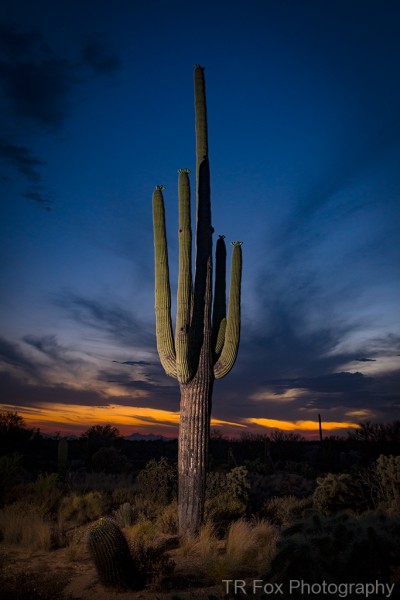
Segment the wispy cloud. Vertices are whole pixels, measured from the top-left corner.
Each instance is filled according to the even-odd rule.
[[[121,61],[107,46],[103,36],[94,36],[84,42],[77,42],[77,49],[81,56],[75,60],[58,55],[39,31],[22,31],[9,23],[1,23],[0,28],[0,98],[2,102],[2,120],[3,138],[0,142],[0,161],[5,162],[8,167],[29,184],[29,188],[20,195],[49,210],[54,194],[46,189],[41,170],[44,164],[28,146],[27,129],[33,134],[38,132],[55,133],[61,129],[71,112],[71,95],[75,87],[95,76],[108,74],[119,69]]]
[[[117,341],[124,346],[128,346],[133,349],[137,348],[154,350],[155,346],[155,337],[152,328],[140,319],[135,317],[134,313],[112,302],[101,299],[85,297],[66,291],[54,296],[54,303],[63,310],[66,315],[77,323],[96,330],[105,334],[109,337]]]

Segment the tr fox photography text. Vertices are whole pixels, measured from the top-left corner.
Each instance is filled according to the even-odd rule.
[[[353,582],[333,583],[324,581],[319,583],[307,582],[303,580],[291,580],[287,582],[275,583],[267,582],[260,580],[255,580],[247,581],[239,579],[227,579],[222,581],[224,588],[226,594],[235,594],[247,596],[254,595],[261,593],[278,597],[285,594],[298,594],[306,596],[318,596],[320,595],[335,596],[339,598],[346,598],[351,595],[359,595],[363,598],[367,598],[377,596],[380,598],[390,598],[395,588],[395,583],[383,583],[378,581],[357,583]]]

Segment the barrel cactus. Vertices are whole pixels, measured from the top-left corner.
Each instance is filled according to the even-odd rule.
[[[87,543],[89,552],[94,562],[100,581],[105,585],[122,588],[137,589],[143,586],[143,578],[141,577],[131,555],[128,543],[121,530],[115,522],[109,518],[105,517],[100,519],[89,527],[88,532]]]

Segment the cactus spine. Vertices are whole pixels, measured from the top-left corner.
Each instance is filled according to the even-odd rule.
[[[179,533],[194,532],[199,526],[203,516],[205,481],[212,394],[214,380],[224,377],[232,368],[237,356],[240,334],[240,301],[242,258],[241,242],[233,242],[233,250],[228,315],[226,315],[226,249],[224,236],[220,236],[216,245],[216,268],[214,304],[212,290],[213,271],[211,209],[204,69],[197,64],[194,72],[196,127],[196,170],[197,190],[196,251],[194,284],[192,273],[192,234],[190,210],[190,192],[189,171],[183,168],[178,171],[179,237],[179,265],[176,325],[174,337],[171,313],[171,299],[163,190],[163,186],[157,186],[153,194],[153,213],[155,260],[155,303],[157,348],[163,368],[168,375],[178,380],[181,394],[178,467],[179,477]]]

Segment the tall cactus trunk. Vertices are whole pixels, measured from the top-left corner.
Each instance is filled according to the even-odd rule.
[[[178,460],[179,490],[178,508],[179,520],[179,534],[183,535],[197,530],[202,522],[204,505],[210,422],[210,413],[213,383],[212,371],[204,369],[200,368],[197,377],[189,384],[181,385],[180,418]]]
[[[188,169],[180,169],[178,182],[179,198],[179,265],[176,328],[174,337],[171,314],[171,299],[163,190],[163,186],[157,186],[153,196],[153,211],[155,258],[155,299],[157,346],[160,359],[166,373],[179,381],[181,394],[178,463],[179,481],[179,531],[181,535],[197,531],[203,518],[212,395],[214,380],[224,377],[233,367],[238,351],[240,332],[240,297],[242,258],[241,242],[234,242],[229,303],[227,316],[225,295],[226,253],[224,236],[220,236],[216,249],[216,270],[214,304],[212,291],[213,284],[212,235],[210,192],[205,85],[203,69],[197,64],[194,75],[195,84],[197,197],[196,208],[196,252],[194,285],[192,277],[192,241],[189,173]]]

